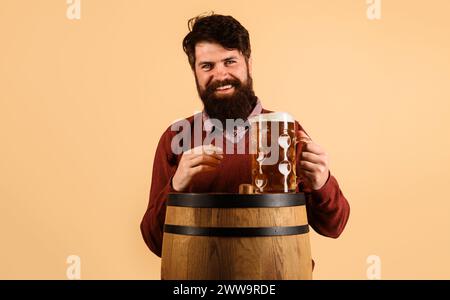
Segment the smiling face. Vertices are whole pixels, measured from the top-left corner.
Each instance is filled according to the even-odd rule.
[[[251,112],[257,101],[253,91],[251,73],[251,58],[247,60],[241,52],[235,49],[226,49],[219,44],[208,42],[201,42],[196,44],[195,49],[195,61],[194,70],[198,93],[204,105],[206,113],[212,118],[220,119],[223,123],[225,119],[241,119],[245,120]]]
[[[236,90],[236,86],[227,82],[239,80],[241,85],[246,85],[251,72],[251,59],[247,62],[244,56],[237,49],[229,50],[216,43],[204,42],[200,42],[195,47],[195,73],[198,87],[200,92],[205,92],[208,87],[214,86],[214,93],[219,97],[233,94]]]

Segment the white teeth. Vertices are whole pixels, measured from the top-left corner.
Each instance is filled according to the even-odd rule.
[[[225,85],[227,86],[222,86],[217,88],[216,90],[225,90],[233,87],[231,86],[233,85]]]

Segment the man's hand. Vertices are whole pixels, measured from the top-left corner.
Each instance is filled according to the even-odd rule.
[[[172,180],[172,186],[175,191],[181,192],[187,189],[193,178],[196,174],[214,171],[220,163],[223,158],[223,149],[211,145],[205,146],[202,145],[189,150],[183,153],[179,163],[178,167]]]
[[[328,179],[329,174],[329,170],[328,155],[321,146],[315,143],[307,136],[305,132],[301,131],[300,134],[300,138],[303,144],[300,165],[300,174],[303,174],[310,184],[313,190],[319,190],[325,184]]]

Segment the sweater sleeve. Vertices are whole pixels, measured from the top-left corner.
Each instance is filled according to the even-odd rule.
[[[350,211],[350,207],[348,202],[341,191],[336,178],[329,173],[329,178],[323,187],[318,190],[313,190],[305,188],[308,221],[312,228],[318,233],[327,237],[336,238],[342,233],[348,220]]]
[[[158,144],[154,159],[151,186],[148,206],[140,225],[142,235],[145,242],[151,251],[158,256],[161,257],[163,233],[163,229],[166,211],[166,201],[168,193],[175,192],[172,187],[172,178],[177,168],[176,157],[170,150],[171,138],[170,132],[168,129],[161,138]]]
[[[301,176],[298,179],[298,192],[304,192],[306,197],[306,205],[308,221],[309,225],[318,233],[327,237],[336,238],[342,233],[348,220],[350,212],[350,207],[347,200],[343,194],[335,177],[329,171],[329,176],[325,184],[318,190],[313,190]],[[298,147],[297,160],[297,169],[300,169],[301,147]],[[297,128],[303,129],[297,122]]]

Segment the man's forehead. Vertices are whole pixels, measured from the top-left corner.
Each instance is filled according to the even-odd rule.
[[[230,50],[225,48],[219,44],[215,43],[207,42],[201,42],[196,44],[195,49],[196,60],[209,61],[219,61],[225,58],[233,56],[238,58],[243,56],[239,50],[235,49]]]

